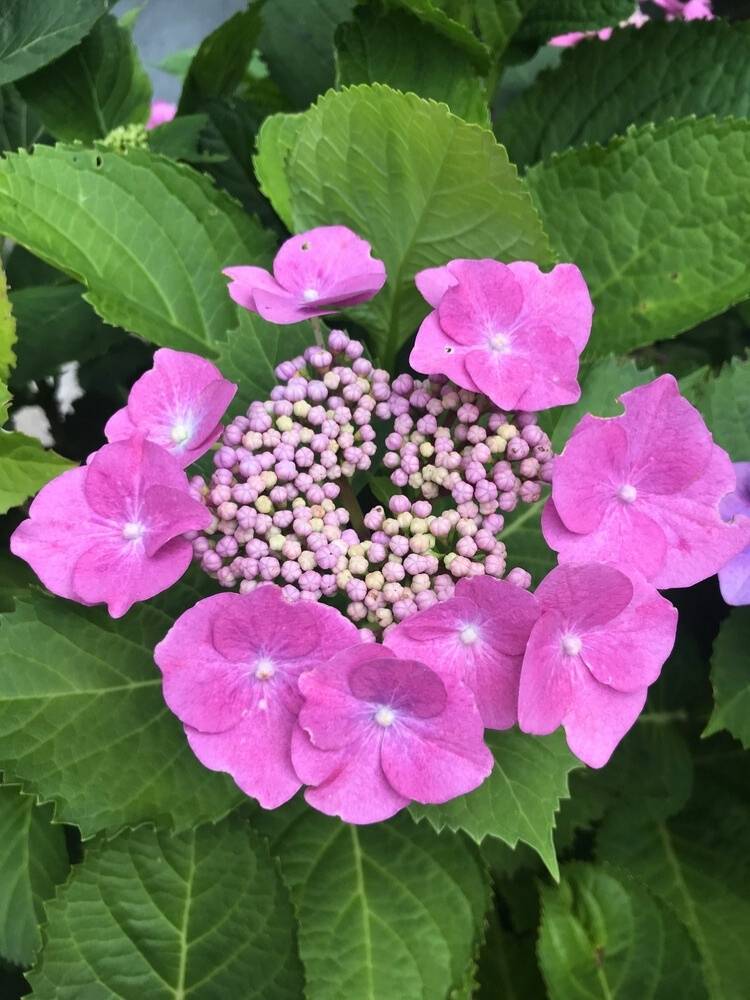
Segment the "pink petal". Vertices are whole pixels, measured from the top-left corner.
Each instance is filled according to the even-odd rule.
[[[548,610],[540,618],[532,630],[521,670],[518,709],[518,723],[522,731],[536,735],[546,735],[557,729],[571,708],[574,699],[571,661],[577,658],[564,655],[560,640],[564,630],[564,620],[558,612]]]
[[[728,605],[741,606],[750,604],[750,548],[746,548],[735,556],[719,570],[718,574],[721,593],[724,600]]]
[[[161,100],[154,100],[151,104],[149,117],[145,129],[150,130],[173,120],[177,112],[177,105],[172,102]]]
[[[463,388],[477,392],[477,387],[466,369],[465,360],[472,348],[461,345],[450,338],[441,330],[436,312],[431,312],[422,322],[409,358],[409,363],[416,371],[426,374],[444,374]]]
[[[274,663],[284,664],[315,655],[320,639],[320,630],[315,607],[301,602],[292,605],[285,601],[279,587],[269,585],[259,587],[247,594],[234,594],[234,599],[220,610],[214,621],[212,633],[213,644],[221,655],[230,661],[253,661],[260,657],[267,657]]]
[[[206,530],[211,525],[212,516],[208,508],[185,492],[171,487],[153,486],[146,489],[142,510],[142,517],[148,528],[144,537],[145,553],[149,557],[153,556],[161,546],[185,532],[197,530]]]
[[[588,342],[592,323],[593,307],[585,280],[579,268],[572,264],[558,264],[548,273],[543,272],[535,263],[523,261],[509,263],[509,268],[523,289],[523,305],[519,321],[525,324],[543,324],[553,330],[555,334],[570,341],[579,355]]]
[[[467,260],[453,262],[450,273],[458,279],[458,283],[446,291],[437,309],[440,326],[447,335],[460,344],[480,344],[484,346],[493,336],[507,332],[518,316],[523,303],[523,291],[508,266],[492,260]]]
[[[254,295],[258,289],[272,294],[283,295],[284,291],[269,272],[262,268],[254,266],[234,266],[224,269],[222,273],[231,279],[228,288],[229,295],[237,304],[251,311],[257,312]]]
[[[590,564],[557,566],[543,579],[535,592],[543,613],[552,609],[562,616],[566,627],[584,632],[611,622],[624,612],[630,604],[634,594],[634,584],[624,573],[613,567],[597,563]]]
[[[370,244],[345,226],[324,226],[293,236],[282,245],[274,261],[274,276],[279,284],[290,293],[294,293],[298,302],[305,302],[311,308],[318,299],[322,305],[345,301],[349,304],[356,304],[372,297],[384,284],[386,276],[383,262],[372,257]],[[314,300],[299,297],[307,290],[317,292]]]
[[[115,442],[129,439],[137,430],[130,418],[127,405],[114,413],[105,424],[104,431],[105,436],[108,442]]]
[[[569,748],[578,758],[591,767],[599,768],[605,765],[621,740],[635,722],[644,706],[647,695],[647,688],[623,693],[599,683],[582,664],[576,671],[576,696],[573,704],[563,721]]]
[[[613,504],[626,511],[632,506],[619,498],[618,491],[628,483],[629,475],[627,459],[628,440],[624,429],[616,421],[602,420],[571,437],[562,452],[555,460],[552,495],[557,513],[568,530],[580,533],[592,532],[598,528]]]
[[[389,783],[395,790],[406,797],[422,803],[441,803],[471,791],[480,785],[492,770],[495,761],[483,740],[483,724],[470,690],[458,680],[446,677],[444,681],[446,696],[445,706],[440,713],[426,717],[411,715],[397,716],[397,722],[384,733],[381,750],[382,768]]]
[[[512,410],[516,408],[523,393],[534,377],[533,365],[525,358],[512,353],[501,353],[486,349],[476,348],[468,353],[465,361],[467,372],[479,391],[487,395],[498,408]]]
[[[337,752],[316,750],[304,733],[299,732],[292,740],[292,757],[295,768],[302,782],[315,786],[306,788],[305,798],[310,806],[328,815],[338,816],[347,823],[366,824],[387,820],[409,804],[409,800],[396,792],[390,785],[383,772],[380,761],[380,735],[374,732],[345,750]]]
[[[722,497],[720,504],[720,514],[724,520],[730,520],[737,515],[750,516],[750,462],[734,462],[733,467],[736,478],[734,491]]]
[[[105,445],[90,458],[84,487],[87,503],[93,511],[101,516],[121,523],[137,520],[139,507],[147,489],[152,486],[169,487],[186,493],[188,488],[187,478],[178,461],[163,448],[145,439],[140,432],[128,440]]]
[[[457,284],[458,279],[451,274],[450,265],[424,269],[415,275],[415,283],[420,293],[430,306],[436,308],[447,290]]]

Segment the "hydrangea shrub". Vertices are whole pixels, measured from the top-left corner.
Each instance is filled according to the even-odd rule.
[[[133,39],[150,18],[86,0],[38,6],[18,0],[0,18],[0,231],[6,239],[0,281],[0,496],[5,544],[0,592],[0,803],[0,983],[6,996],[258,998],[273,1000],[641,997],[742,998],[749,980],[750,878],[747,871],[750,593],[750,309],[750,177],[742,11],[718,0],[421,3],[252,3],[165,67],[184,79],[177,103],[154,95]]]

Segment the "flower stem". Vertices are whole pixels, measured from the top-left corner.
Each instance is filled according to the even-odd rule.
[[[364,516],[362,509],[349,481],[345,479],[340,479],[340,489],[339,500],[341,504],[350,514],[352,526],[362,538],[365,531]]]
[[[324,347],[323,327],[319,317],[311,317],[310,322],[312,326],[316,345],[320,347]]]

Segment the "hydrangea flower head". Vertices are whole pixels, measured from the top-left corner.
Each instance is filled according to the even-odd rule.
[[[352,823],[370,823],[389,818],[412,801],[437,804],[475,789],[492,771],[493,758],[483,741],[483,726],[471,692],[456,676],[440,675],[418,660],[401,659],[385,646],[372,643],[349,648],[321,666],[301,676],[299,684],[304,700],[292,742],[292,758],[295,771],[308,787],[304,797],[314,808]]]
[[[122,617],[135,602],[148,599],[175,583],[186,570],[192,557],[192,544],[181,535],[207,527],[211,519],[209,511],[189,494],[186,476],[178,462],[160,447],[137,435],[126,441],[106,445],[92,456],[88,465],[65,472],[44,487],[31,505],[28,519],[22,522],[11,537],[11,551],[28,562],[48,589],[58,595],[86,604],[106,603],[111,617]]]
[[[387,277],[383,262],[371,256],[371,245],[344,226],[324,226],[293,236],[282,245],[275,257],[272,274],[258,266],[232,266],[222,272],[230,278],[229,295],[241,306],[276,324],[289,324],[328,314],[368,301],[381,289]]]
[[[170,452],[186,467],[207,451],[222,432],[221,420],[238,387],[223,377],[214,364],[194,354],[162,348],[155,352],[153,367],[134,383],[129,394],[127,405],[115,413],[105,425],[105,434],[110,442],[129,439],[134,433],[141,433]]]
[[[747,546],[720,568],[718,574],[721,592],[726,603],[737,606],[750,604],[750,539]],[[723,499],[720,506],[720,513],[724,520],[730,521],[737,517],[750,518],[750,462],[733,463],[736,477],[736,490]]]
[[[570,264],[559,265],[546,274],[531,262],[516,262],[508,265],[492,260],[459,260],[420,272],[416,278],[418,289],[434,309],[421,324],[409,362],[419,372],[445,374],[463,388],[483,393],[501,409],[539,410],[576,401],[581,395],[577,380],[579,357],[589,338],[593,309],[586,285],[578,268]]]
[[[606,561],[640,572],[660,589],[689,586],[712,575],[750,542],[750,519],[741,517],[728,524],[720,518],[720,500],[735,489],[735,474],[727,454],[714,443],[701,415],[682,397],[675,379],[667,374],[620,396],[626,413],[614,418],[583,417],[560,456],[556,457],[551,499],[547,502],[542,519],[543,534],[562,562]]]
[[[177,112],[177,105],[172,102],[161,100],[156,100],[151,103],[150,114],[145,127],[150,130],[173,120]]]
[[[266,808],[275,808],[292,797],[301,785],[290,760],[291,736],[301,702],[298,685],[300,675],[345,648],[360,643],[365,635],[335,609],[315,603],[287,604],[279,587],[265,584],[246,594],[218,594],[200,601],[177,620],[154,653],[162,673],[164,697],[171,710],[183,723],[192,750],[208,769],[228,772],[243,791],[257,799]]]
[[[563,725],[571,751],[591,767],[602,767],[643,709],[649,685],[655,681],[675,642],[677,610],[639,575],[629,575],[603,563],[556,567],[542,582],[535,593],[541,615],[532,629],[521,672],[518,709],[519,725],[524,732],[545,735]]]
[[[531,630],[539,614],[537,601],[533,595],[505,581],[485,576],[459,580],[454,596],[388,629],[386,639],[388,646],[401,657],[426,660],[437,673],[458,676],[472,689],[485,728],[507,729],[517,722],[518,688],[522,661]]]

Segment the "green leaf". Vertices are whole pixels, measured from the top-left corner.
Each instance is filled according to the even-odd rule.
[[[10,297],[18,328],[17,361],[12,380],[14,385],[22,386],[32,380],[55,374],[61,365],[71,360],[84,361],[105,353],[115,345],[128,339],[124,331],[104,325],[88,303],[83,299],[81,286],[75,284],[31,286],[12,292]]]
[[[206,825],[177,836],[142,828],[93,845],[62,892],[47,907],[45,946],[39,964],[28,976],[35,998],[54,1000],[79,1000],[83,997],[116,997],[125,1000],[175,1000],[189,996],[202,1000],[220,997],[265,1000],[299,1000],[303,987],[291,901],[265,844],[237,817],[215,826]]]
[[[115,127],[131,123],[145,123],[148,117],[152,93],[150,81],[140,62],[129,31],[120,25],[112,15],[105,15],[79,44],[53,63],[23,80],[18,86],[24,98],[38,113],[47,129],[57,138],[66,141],[80,140],[87,143],[105,137]]]
[[[514,935],[501,927],[497,914],[493,912],[490,916],[485,943],[480,955],[477,977],[480,984],[473,1000],[548,1000],[538,967],[533,939],[530,935],[522,937]]]
[[[15,431],[0,431],[0,513],[4,513],[31,497],[49,481],[68,469],[72,468],[75,464],[43,446],[37,439]]]
[[[197,51],[197,47],[190,47],[173,53],[167,56],[158,63],[157,68],[162,71],[180,78],[183,80],[187,73],[191,63]]]
[[[275,812],[258,812],[253,825],[270,838],[272,853],[280,858],[284,879],[290,887],[299,921],[299,945],[306,976],[307,1000],[395,1000],[427,1000],[447,996],[451,987],[461,983],[473,957],[489,900],[486,876],[476,851],[462,838],[437,835],[423,824],[415,825],[404,816],[372,826],[351,826],[313,811],[300,799]]]
[[[260,189],[272,205],[276,213],[290,231],[295,227],[292,212],[292,195],[287,174],[287,160],[305,120],[303,114],[276,114],[266,118],[258,134],[257,143],[257,152],[253,159],[253,164]]]
[[[750,975],[750,953],[747,947],[747,928],[750,924],[750,862],[745,845],[750,824],[750,810],[745,802],[725,797],[714,788],[686,812],[667,822],[653,823],[638,814],[637,810],[618,815],[602,827],[597,844],[597,857],[627,870],[670,906],[689,932],[700,953],[703,974],[711,1000],[744,1000]]]
[[[527,179],[551,238],[562,259],[576,261],[586,277],[596,308],[592,336],[585,355],[588,359],[625,351],[677,335],[750,295],[750,271],[744,266],[743,255],[750,226],[750,121],[690,119],[630,131],[604,148],[591,147],[567,152],[529,170]]]
[[[272,78],[295,108],[304,108],[334,83],[334,62],[333,41],[337,26],[349,18],[358,0],[307,0],[301,5],[298,0],[272,0],[263,8],[263,27],[258,44]]]
[[[750,749],[750,674],[748,670],[747,653],[750,642],[750,608],[733,608],[728,618],[724,620],[714,646],[711,664],[711,675],[715,704],[703,736],[709,736],[725,729],[741,742],[746,750]]]
[[[428,308],[413,283],[416,271],[455,257],[549,260],[547,241],[534,207],[505,152],[489,132],[460,121],[443,106],[381,85],[358,86],[324,96],[306,115],[287,163],[297,230],[334,222],[346,224],[371,242],[374,255],[385,259],[389,280],[381,293],[353,314],[374,334],[380,358],[389,365],[402,342],[413,333]]]
[[[268,264],[274,239],[204,176],[188,167],[144,151],[133,150],[127,154],[60,146],[37,147],[33,155],[22,153],[8,156],[0,162],[0,231],[87,286],[86,298],[105,321],[131,331],[156,344],[213,356],[227,329],[236,325],[237,310],[227,294],[222,268],[236,263]]]
[[[54,887],[65,880],[69,869],[69,863],[63,827],[50,824],[52,809],[48,806],[35,807],[33,799],[22,794],[18,786],[0,785],[0,955],[17,965],[29,966],[41,944],[39,926],[43,917],[43,901],[54,895]]]
[[[6,381],[16,361],[16,356],[14,352],[14,346],[17,339],[16,324],[8,292],[6,275],[0,262],[0,381]]]
[[[0,14],[0,85],[4,84],[25,76],[61,55],[77,43],[107,10],[108,0],[46,0],[42,3],[32,0],[4,0]]]
[[[313,330],[309,322],[279,326],[266,321],[256,314],[242,309],[239,318],[239,326],[228,334],[226,341],[223,345],[217,363],[224,376],[239,384],[239,393],[232,406],[239,412],[244,412],[252,401],[268,399],[271,389],[279,382],[273,371],[279,362],[295,357],[314,342]]]
[[[689,114],[746,117],[750,111],[750,26],[739,25],[731,27],[718,19],[713,22],[649,23],[637,31],[616,31],[605,46],[598,39],[565,49],[560,69],[543,73],[518,101],[513,103],[498,120],[497,131],[514,162],[521,166],[532,164],[568,147],[597,142],[605,143],[632,124],[658,123]],[[716,71],[720,63],[734,67],[730,74]]]
[[[474,16],[480,36],[490,48],[496,58],[504,52],[514,37],[523,20],[534,7],[538,0],[474,0],[473,6]]]
[[[105,828],[110,831],[148,821],[183,829],[202,821],[222,817],[241,797],[229,777],[208,771],[192,755],[180,724],[163,703],[160,674],[153,661],[153,647],[163,638],[177,614],[200,596],[185,582],[158,601],[138,605],[123,620],[113,620],[100,608],[92,609],[30,591],[18,599],[15,613],[0,616],[0,759],[8,774],[42,799],[55,802],[57,820],[77,824],[86,838]]]
[[[256,2],[244,10],[239,11],[224,22],[202,41],[188,68],[181,95],[178,109],[180,114],[201,110],[202,101],[208,98],[231,96],[244,77],[247,66],[255,48],[261,28],[262,3]]]
[[[717,444],[726,449],[734,461],[750,461],[750,358],[739,359],[734,358],[722,368],[718,376],[709,380],[703,391],[698,396],[699,407],[703,414]]]
[[[564,867],[560,886],[541,888],[543,912],[539,940],[539,959],[551,1000],[641,1000],[645,995],[652,1000],[703,1000],[707,995],[695,947],[685,930],[674,918],[668,908],[628,875],[608,868],[578,863]]]
[[[543,42],[556,35],[577,31],[588,31],[617,25],[628,18],[633,12],[633,0],[537,0],[525,17],[518,33],[519,40]]]
[[[400,91],[409,92],[447,104],[453,113],[465,120],[489,127],[486,86],[468,57],[447,39],[405,12],[395,12],[384,18],[369,9],[361,8],[353,22],[340,26],[336,38],[337,82],[339,86],[380,82]]]
[[[555,814],[562,799],[568,797],[568,775],[572,769],[581,766],[568,750],[562,730],[546,737],[533,737],[515,730],[501,732],[487,731],[486,740],[495,757],[495,766],[489,778],[475,791],[438,806],[411,805],[410,811],[416,818],[426,818],[439,833],[445,828],[465,831],[478,845],[487,837],[496,837],[513,848],[522,840],[538,853],[553,876],[557,878],[558,868],[553,841]]]
[[[0,87],[0,151],[13,150],[21,148],[28,148],[39,139],[43,130],[43,126],[37,115],[24,101],[17,87],[11,84]]]
[[[489,71],[491,62],[489,50],[464,23],[449,16],[441,7],[440,0],[390,0],[393,6],[404,8],[465,52],[470,58],[479,72],[485,74]]]

